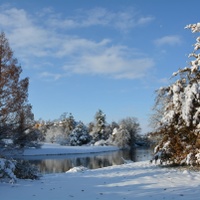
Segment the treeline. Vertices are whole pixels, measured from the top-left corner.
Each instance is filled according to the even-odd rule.
[[[59,119],[51,121],[40,120],[36,123],[35,127],[41,132],[43,142],[47,142],[56,143],[63,145],[79,146],[84,145],[115,145],[124,148],[134,146],[138,142],[141,146],[142,140],[145,145],[144,138],[139,134],[141,129],[137,118],[133,117],[128,117],[117,122],[113,122],[110,124],[106,122],[106,114],[100,109],[94,114],[94,121],[89,123],[87,125],[80,121],[76,121],[71,113],[65,113],[61,115]]]

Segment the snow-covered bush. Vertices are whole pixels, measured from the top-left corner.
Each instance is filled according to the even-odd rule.
[[[130,138],[130,134],[128,130],[122,125],[118,128],[115,128],[113,131],[112,135],[110,137],[109,141],[111,141],[111,143],[117,146],[124,148],[129,147],[131,136]]]
[[[81,122],[79,123],[78,123],[74,130],[72,132],[69,136],[69,144],[73,146],[81,146],[81,145],[89,143],[91,139],[91,137],[88,132],[87,127]]]
[[[55,140],[55,142],[61,145],[68,145],[69,143],[69,136],[65,134],[61,134],[57,136]]]
[[[57,143],[61,143],[62,139],[63,139],[68,136],[67,135],[65,132],[64,127],[56,125],[51,125],[45,132],[45,142]]]
[[[102,139],[94,143],[94,146],[106,146],[110,145],[109,140],[104,140]]]
[[[40,176],[38,168],[31,164],[27,161],[23,160],[18,160],[16,163],[15,167],[15,171],[14,172],[17,178],[24,179],[38,179]]]
[[[20,160],[12,160],[4,158],[0,158],[0,179],[7,180],[9,180],[9,182],[13,183],[17,181],[17,178],[22,179],[38,179],[40,176],[38,168],[37,168],[29,163],[28,161]]]
[[[0,179],[8,179],[12,182],[15,182],[16,181],[16,177],[14,173],[16,165],[16,161],[10,160],[4,158],[0,158]]]
[[[199,141],[200,135],[200,69],[199,71],[200,63],[200,56],[197,52],[200,48],[200,37],[197,37],[196,42],[194,46],[194,51],[189,55],[190,61],[188,66],[173,73],[173,76],[177,76],[176,81],[167,87],[160,88],[157,92],[157,99],[155,109],[157,113],[155,116],[159,116],[161,118],[156,118],[157,124],[157,128],[156,133],[162,135],[161,139],[158,145],[157,151],[165,152],[168,156],[167,160],[171,163],[180,164],[188,164],[190,165],[199,164],[199,149],[200,145]],[[192,30],[192,32],[200,32],[200,23],[195,24],[191,24],[185,27]]]
[[[71,134],[77,123],[74,118],[72,114],[70,112],[68,116],[67,113],[65,113],[61,115],[59,120],[49,121],[45,123],[41,123],[43,124],[39,127],[39,130],[43,133],[45,142],[57,143],[63,145],[67,144],[68,140],[68,136]]]

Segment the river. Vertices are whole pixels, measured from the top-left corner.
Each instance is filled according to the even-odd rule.
[[[95,169],[114,165],[118,165],[122,164],[126,161],[131,161],[135,162],[140,161],[150,160],[152,156],[152,152],[150,149],[146,149],[138,148],[139,149],[129,150],[123,150],[110,152],[98,153],[83,154],[68,155],[48,156],[26,157],[26,161],[27,160],[38,167],[40,172],[43,174],[50,173],[58,173],[65,172],[74,167],[81,166],[83,166],[89,169]]]

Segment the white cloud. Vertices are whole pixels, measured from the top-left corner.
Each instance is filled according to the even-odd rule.
[[[138,19],[138,25],[142,25],[152,22],[154,19],[154,17],[150,16],[146,17],[142,17]]]
[[[169,45],[173,46],[174,45],[181,44],[182,42],[181,38],[179,37],[181,36],[175,35],[167,35],[169,36],[165,36],[161,38],[155,40],[154,43],[158,46]]]
[[[1,11],[0,16],[1,20],[0,21],[1,26],[11,27],[15,28],[19,28],[27,26],[31,25],[29,20],[27,20],[27,16],[26,12],[22,9],[11,8],[5,9],[5,7],[1,7]],[[19,22],[21,23],[18,23]]]
[[[4,31],[5,31],[10,43],[11,43],[11,47],[22,57],[26,57],[32,55],[32,56],[41,57],[46,56],[49,52],[48,48],[51,48],[53,43],[49,42],[51,38],[49,33],[48,32],[45,28],[39,26],[35,21],[34,17],[28,15],[28,14],[25,10],[21,9],[12,8],[8,8],[4,10],[0,8],[0,25]]]
[[[75,36],[65,31],[65,28],[86,27],[95,25],[110,26],[121,29],[128,29],[132,27],[150,22],[154,18],[144,17],[140,18],[129,12],[121,12],[115,13],[102,8],[97,8],[84,12],[79,10],[78,15],[63,19],[60,14],[56,14],[51,9],[47,9],[43,14],[38,13],[34,15],[28,14],[25,10],[21,9],[0,7],[0,25],[5,32],[17,57],[27,65],[30,66],[37,66],[42,68],[44,72],[40,73],[40,77],[50,77],[57,80],[67,73],[87,74],[104,75],[115,78],[139,78],[144,77],[148,70],[154,66],[153,60],[144,55],[138,56],[136,51],[125,46],[114,44],[112,40],[108,38],[103,38],[98,41],[91,40],[77,35]],[[56,62],[55,73],[52,73],[52,66],[46,63],[53,63]],[[57,72],[57,66],[60,70],[64,70],[62,75]],[[58,30],[58,25],[61,29],[61,24],[64,28],[62,31]],[[51,66],[51,72],[47,71]],[[45,17],[46,20],[40,20]]]
[[[90,10],[80,10],[82,9],[77,10],[77,15],[75,16],[69,16],[64,18],[60,15],[58,15],[52,14],[48,21],[53,27],[69,29],[76,28],[81,28],[95,26],[107,26],[115,28],[121,30],[126,31],[135,27],[138,26],[146,24],[151,22],[155,19],[153,17],[145,16],[138,16],[137,12],[133,9],[127,9],[126,11],[122,11],[114,12],[110,10],[105,9],[105,8],[98,7]]]
[[[46,80],[53,80],[51,79],[56,80],[60,79],[63,75],[64,74],[60,74],[56,73],[57,74],[53,73],[47,72],[42,72],[41,74],[40,72],[40,77],[45,79]]]
[[[68,36],[64,38],[63,37],[62,41],[58,42],[60,43],[60,47],[56,54],[55,55],[59,57],[64,57],[76,54],[76,56],[81,54],[93,52],[92,53],[98,52],[101,48],[106,46],[107,44],[111,42],[109,39],[103,39],[102,41],[98,42],[97,42],[83,38],[76,37],[70,36]]]
[[[147,75],[148,70],[154,66],[154,62],[153,59],[145,57],[143,58],[135,58],[133,53],[132,56],[131,55],[126,53],[130,50],[120,46],[116,46],[114,47],[105,47],[101,49],[96,53],[95,54],[91,53],[87,53],[80,55],[78,59],[75,60],[71,63],[67,63],[64,69],[73,73],[84,74],[105,75],[111,77],[120,79],[123,78],[132,79],[141,78]]]

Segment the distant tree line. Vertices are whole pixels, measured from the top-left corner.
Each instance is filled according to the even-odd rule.
[[[39,120],[36,124],[36,126],[41,133],[43,137],[43,141],[46,142],[58,143],[62,145],[80,146],[83,145],[115,145],[124,148],[130,147],[134,145],[137,137],[138,139],[140,136],[139,134],[141,129],[136,117],[128,117],[117,122],[113,122],[109,125],[106,121],[106,114],[100,109],[94,114],[94,121],[86,125],[80,121],[76,121],[71,113],[67,114],[67,113],[62,114],[58,120],[49,121]]]

